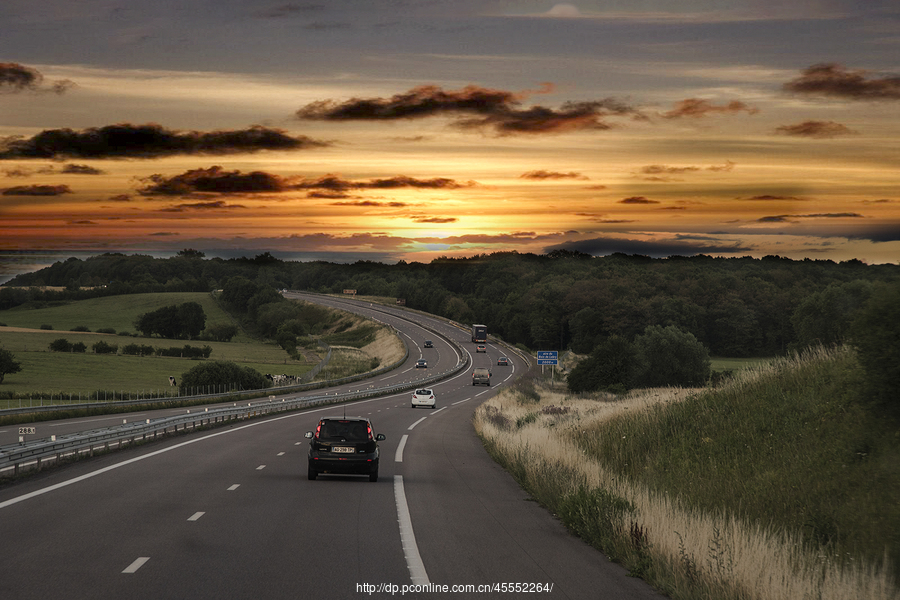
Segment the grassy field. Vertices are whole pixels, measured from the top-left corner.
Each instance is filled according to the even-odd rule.
[[[86,327],[94,333],[99,329],[114,329],[116,333],[136,333],[134,323],[140,315],[167,306],[191,302],[195,302],[201,305],[207,318],[206,326],[232,323],[231,317],[221,309],[209,293],[158,293],[136,294],[90,299],[53,306],[35,308],[22,306],[0,312],[0,322],[6,326],[38,329],[49,324],[54,330],[64,330],[68,331],[80,326]],[[233,341],[238,342],[253,341],[240,330]]]
[[[256,340],[241,332],[230,342],[161,339],[96,333],[96,329],[110,328],[120,332],[134,330],[132,323],[140,314],[166,306],[192,301],[201,304],[207,317],[207,325],[233,322],[208,293],[161,293],[109,297],[40,308],[18,308],[0,312],[0,322],[7,326],[0,328],[0,347],[13,352],[22,369],[19,373],[7,375],[0,389],[4,395],[29,396],[63,395],[75,397],[100,390],[116,392],[164,394],[171,391],[168,376],[179,377],[196,364],[195,360],[172,357],[112,355],[96,355],[89,350],[100,339],[120,348],[131,343],[159,348],[211,346],[210,360],[225,360],[251,367],[263,373],[302,375],[315,365],[294,360],[276,343]],[[89,349],[84,353],[49,352],[49,343],[62,337],[72,343],[83,342]],[[86,326],[92,333],[66,331],[66,327]],[[51,325],[53,330],[39,329],[41,325]]]
[[[859,367],[851,352],[842,350],[775,362],[742,372],[732,383],[713,390],[653,389],[622,396],[569,396],[563,387],[523,382],[481,405],[474,424],[488,449],[540,503],[557,515],[571,530],[674,598],[693,600],[745,599],[898,600],[900,593],[895,580],[900,552],[900,443],[896,419],[874,411],[861,396]]]
[[[232,322],[230,315],[220,308],[210,295],[202,293],[161,293],[119,296],[37,308],[18,308],[0,312],[0,347],[12,352],[23,368],[20,372],[6,376],[0,390],[3,397],[14,396],[13,400],[0,400],[0,408],[17,405],[16,399],[33,397],[78,398],[98,391],[158,396],[177,392],[169,384],[169,375],[180,381],[183,374],[197,364],[197,359],[153,356],[129,356],[120,352],[127,343],[156,348],[211,347],[210,359],[234,362],[267,373],[303,376],[321,359],[313,352],[309,361],[294,360],[276,343],[253,339],[241,331],[231,342],[151,338],[95,332],[102,327],[121,332],[133,332],[131,324],[140,314],[166,306],[192,301],[201,304],[207,317],[207,325]],[[335,352],[332,362],[320,377],[348,376],[390,364],[403,354],[405,348],[396,336],[364,319],[345,313],[333,321],[342,323],[339,333],[323,332],[331,344],[341,343],[358,348]],[[50,352],[49,344],[62,337],[71,343],[83,343],[88,349],[86,353]],[[119,347],[119,354],[99,355],[91,352],[91,346],[99,340]],[[87,327],[92,332],[75,332],[64,329],[79,326]],[[43,325],[51,325],[53,330],[39,329]],[[316,343],[309,343],[310,348],[317,349]]]

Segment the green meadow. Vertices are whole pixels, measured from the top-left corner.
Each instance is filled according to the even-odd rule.
[[[211,346],[212,350],[209,360],[231,361],[267,373],[302,375],[314,365],[294,360],[277,344],[254,339],[240,329],[231,342],[134,337],[134,321],[142,314],[169,305],[193,302],[201,304],[207,317],[207,325],[233,322],[231,317],[207,293],[150,293],[93,299],[50,306],[20,307],[0,312],[0,347],[12,352],[23,368],[20,372],[7,375],[0,387],[1,397],[62,394],[66,398],[103,390],[135,394],[158,393],[165,394],[169,387],[168,376],[178,378],[196,364],[196,360],[174,357],[121,355],[121,348],[128,344],[146,345],[158,348]],[[89,350],[85,353],[49,352],[50,343],[62,337],[72,343],[83,342]],[[99,340],[119,347],[120,354],[98,355],[90,351],[91,346]],[[91,332],[73,332],[74,327],[85,327]],[[95,333],[99,329],[112,329],[117,333]]]
[[[134,323],[140,315],[167,306],[189,302],[195,302],[201,305],[207,317],[206,326],[233,323],[231,316],[221,308],[209,293],[176,292],[172,293],[151,293],[114,296],[63,303],[43,303],[36,305],[24,305],[0,312],[0,323],[12,327],[39,329],[49,325],[55,330],[69,331],[77,327],[85,327],[94,333],[99,329],[113,329],[117,333],[136,333]],[[252,341],[245,333],[239,330],[233,341],[238,342]]]

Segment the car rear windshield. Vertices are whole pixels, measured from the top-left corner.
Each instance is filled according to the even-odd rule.
[[[431,395],[431,390],[427,389],[418,389],[420,390],[416,390],[415,394],[418,395]]]
[[[341,439],[352,442],[362,442],[368,440],[368,429],[366,421],[342,420],[327,420],[323,422],[319,435],[320,439]]]

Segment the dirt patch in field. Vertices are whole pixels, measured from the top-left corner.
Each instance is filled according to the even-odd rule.
[[[29,328],[16,327],[0,326],[0,332],[13,332],[36,333],[54,334],[69,333],[82,335],[115,335],[115,334],[81,331],[59,330],[53,330]]]
[[[374,341],[367,345],[362,347],[362,351],[371,356],[378,358],[381,366],[387,366],[392,364],[403,357],[406,350],[403,343],[393,330],[386,328],[379,328],[378,332]]]

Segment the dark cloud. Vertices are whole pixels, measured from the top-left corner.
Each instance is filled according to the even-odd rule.
[[[44,77],[40,72],[32,68],[16,63],[0,63],[0,93],[5,92],[43,91]],[[62,93],[74,86],[73,82],[66,80],[60,80],[49,84],[48,90],[58,94]]]
[[[243,209],[247,207],[239,204],[229,204],[223,200],[216,200],[207,202],[185,203],[166,208],[160,209],[161,212],[180,212],[193,211]]]
[[[419,179],[401,175],[389,178],[377,179],[366,181],[357,181],[345,179],[333,174],[329,174],[316,179],[306,179],[292,184],[292,189],[330,190],[337,192],[344,192],[352,190],[373,189],[394,189],[407,188],[430,189],[455,189],[480,185],[475,181],[460,182],[446,178]]]
[[[868,225],[857,231],[853,231],[849,232],[845,231],[835,234],[851,239],[860,239],[880,243],[887,242],[900,241],[900,224],[896,223],[884,223]]]
[[[308,191],[307,197],[330,199],[347,199],[349,191],[371,189],[376,190],[410,188],[425,189],[454,189],[476,186],[477,182],[459,182],[446,178],[419,179],[403,175],[362,181],[348,180],[332,173],[315,179],[287,178],[261,171],[243,173],[239,171],[227,171],[218,165],[207,168],[195,169],[181,174],[169,177],[157,173],[142,180],[149,183],[139,191],[145,195],[188,195],[194,193],[242,194],[253,193],[275,193],[298,190]]]
[[[501,135],[551,133],[590,129],[608,129],[612,126],[604,120],[608,117],[619,116],[643,117],[638,111],[614,99],[564,103],[559,109],[537,106],[522,109],[521,102],[527,94],[472,86],[456,91],[447,91],[435,86],[421,86],[388,98],[351,99],[342,103],[326,100],[308,104],[295,112],[298,118],[307,120],[356,121],[413,119],[445,115],[455,118],[454,126],[464,129],[490,129]]]
[[[449,223],[453,223],[458,221],[458,219],[454,217],[418,217],[413,219],[415,223],[429,223],[438,224]]]
[[[2,193],[4,195],[11,196],[15,195],[20,196],[56,196],[73,192],[68,185],[30,185],[28,186],[16,186],[4,189]]]
[[[631,196],[618,201],[618,203],[625,204],[635,204],[642,205],[655,204],[659,204],[659,201],[649,199],[643,196]]]
[[[775,129],[775,133],[786,135],[804,137],[809,137],[822,139],[827,138],[832,138],[843,135],[852,135],[858,133],[843,125],[832,121],[826,121],[808,120],[797,124],[780,126]]]
[[[219,166],[213,166],[206,169],[195,169],[169,178],[157,173],[142,180],[150,183],[139,191],[145,195],[187,195],[197,192],[220,193],[230,194],[237,193],[245,194],[250,193],[281,192],[289,188],[287,180],[276,175],[259,171],[244,173],[237,171],[227,171]]]
[[[756,201],[805,201],[804,199],[795,196],[777,195],[767,194],[758,195],[746,198],[747,200]]]
[[[700,167],[693,166],[683,167],[675,167],[664,165],[648,165],[640,169],[640,173],[645,174],[681,174],[689,172],[693,172],[701,170]]]
[[[738,243],[705,243],[701,241],[693,242],[681,240],[671,241],[647,241],[630,239],[602,238],[598,238],[566,242],[545,248],[544,252],[549,253],[555,250],[566,250],[601,256],[618,253],[643,255],[657,258],[669,256],[688,256],[698,254],[729,254],[749,252],[753,249]]]
[[[371,207],[384,207],[397,208],[406,207],[408,204],[401,202],[384,202],[369,200],[355,200],[357,201],[337,202],[331,204],[335,206],[348,206]]]
[[[833,97],[854,100],[900,100],[900,76],[888,76],[880,78],[871,78],[868,70],[849,70],[841,65],[833,63],[823,63],[813,65],[802,71],[800,76],[784,84],[784,89],[789,92],[802,94]]]
[[[824,213],[802,214],[793,214],[768,216],[757,219],[757,222],[766,223],[771,223],[792,222],[796,219],[809,219],[832,218],[866,218],[858,213],[844,212],[842,213]]]
[[[752,115],[758,113],[759,109],[750,106],[740,101],[732,101],[723,105],[715,105],[707,100],[696,98],[689,98],[677,102],[672,110],[661,114],[662,118],[671,119],[688,117],[693,118],[698,118],[714,114],[724,114],[744,112]]]
[[[619,219],[613,219],[607,218],[605,214],[585,213],[573,213],[577,216],[587,218],[594,222],[604,224],[622,224],[635,222],[633,220]]]
[[[65,164],[60,172],[67,174],[99,175],[105,172],[101,170],[88,165],[76,164]]]
[[[575,179],[582,180],[588,180],[589,178],[580,173],[574,172],[563,173],[544,170],[534,170],[521,174],[520,178],[526,179],[543,180]]]
[[[227,130],[208,132],[189,131],[180,133],[152,123],[142,125],[120,124],[76,131],[69,129],[45,130],[29,139],[7,138],[0,140],[0,159],[46,158],[143,158],[148,159],[179,155],[219,155],[255,152],[265,150],[294,150],[321,147],[329,144],[303,136],[293,137],[281,130],[257,126],[241,130]]]

